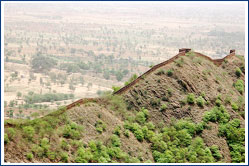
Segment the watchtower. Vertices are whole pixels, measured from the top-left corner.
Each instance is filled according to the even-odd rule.
[[[182,48],[180,50],[179,48],[179,53],[182,52],[187,53],[192,50],[189,48]]]
[[[231,49],[233,50],[230,50],[230,54],[234,53],[235,55],[235,49]]]

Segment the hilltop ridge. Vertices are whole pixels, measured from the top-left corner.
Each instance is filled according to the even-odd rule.
[[[244,89],[245,73],[244,58],[235,54],[235,50],[231,50],[229,55],[221,59],[212,59],[198,52],[193,52],[189,49],[180,49],[176,56],[155,66],[136,79],[113,94],[108,94],[99,98],[87,98],[79,100],[55,112],[41,118],[30,120],[5,120],[5,161],[10,162],[98,162],[103,163],[108,162],[122,162],[133,163],[137,162],[184,163],[223,162],[227,163],[234,162],[245,162],[245,123],[244,116],[245,112]]]

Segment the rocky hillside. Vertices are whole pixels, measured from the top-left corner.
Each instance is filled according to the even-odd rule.
[[[227,57],[221,60],[213,60],[199,53],[192,52],[188,50],[182,50],[179,54],[168,61],[153,67],[152,69],[114,94],[105,94],[102,98],[90,99],[83,99],[42,118],[31,120],[5,120],[5,131],[4,140],[5,162],[76,162],[80,163],[91,162],[98,162],[102,163],[109,162],[128,162],[132,163],[139,162],[184,163],[245,162],[245,123],[244,118],[245,110],[244,91],[245,69],[243,56],[237,56],[234,51]]]

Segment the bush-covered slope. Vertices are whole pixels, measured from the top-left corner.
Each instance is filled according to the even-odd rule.
[[[201,58],[190,52],[186,56],[180,57],[173,62],[162,67],[146,76],[140,81],[123,93],[116,95],[106,95],[99,100],[87,102],[69,109],[61,109],[51,114],[39,119],[23,121],[13,120],[6,120],[4,140],[5,161],[10,162],[100,162],[156,162],[169,163],[176,162],[180,163],[191,162],[199,163],[208,162],[245,162],[245,145],[244,114],[245,110],[244,95],[244,59],[240,56],[234,56],[225,60],[220,67],[205,58]]]

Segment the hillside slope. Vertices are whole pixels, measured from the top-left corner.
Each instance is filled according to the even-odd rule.
[[[182,163],[189,162],[245,162],[245,148],[244,113],[245,109],[244,96],[244,83],[245,77],[244,60],[243,56],[235,56],[234,52],[222,60],[213,60],[199,53],[183,51],[171,59],[156,66],[125,87],[116,92],[115,95],[108,95],[94,99],[83,99],[42,118],[31,120],[5,120],[5,161],[10,162],[123,162],[178,162]]]

